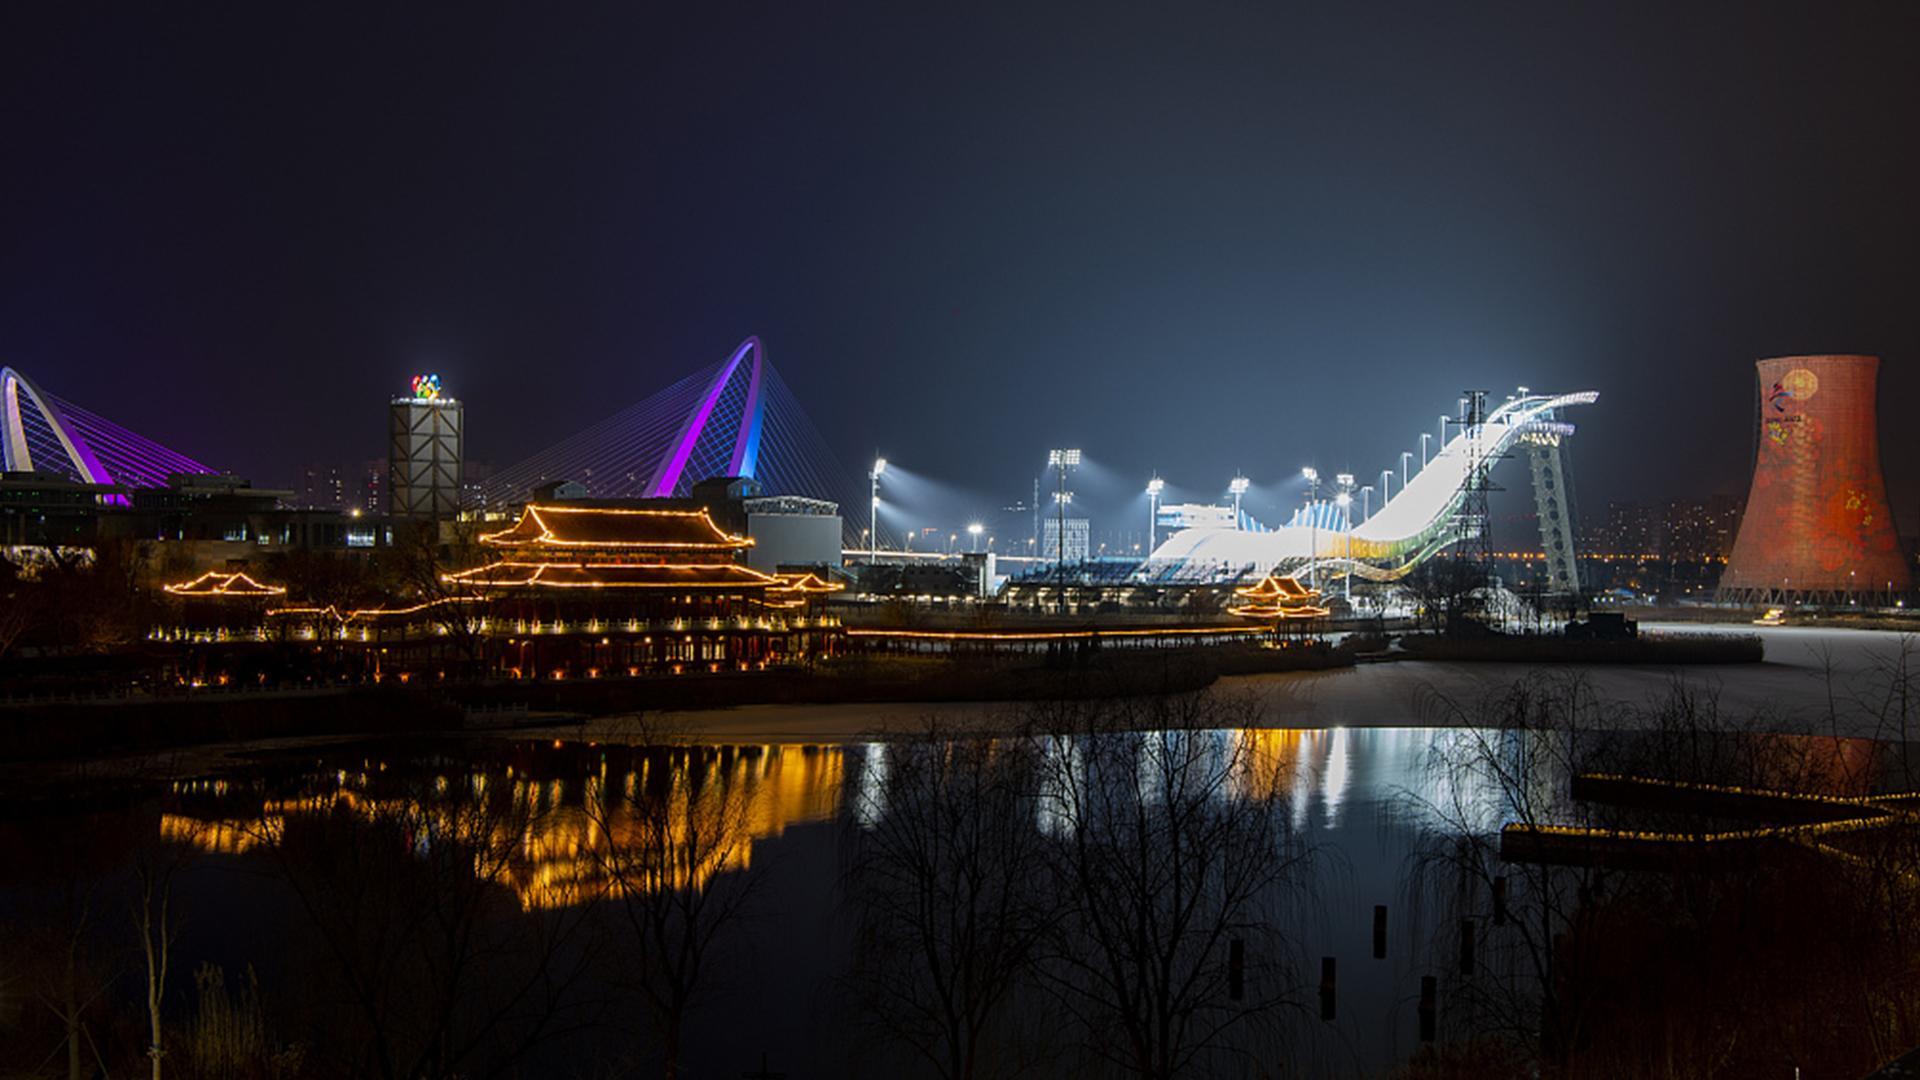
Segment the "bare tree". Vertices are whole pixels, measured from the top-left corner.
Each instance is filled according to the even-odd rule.
[[[1031,799],[1038,746],[1026,736],[990,740],[929,723],[919,734],[872,749],[866,767],[885,779],[855,795],[849,818],[847,889],[859,931],[851,983],[881,1031],[906,1043],[947,1080],[1011,1073],[1018,1060],[989,1058],[986,1044],[992,1032],[1006,1026],[1005,1009],[1029,975],[1045,922],[1037,886],[1045,865]]]
[[[0,555],[0,658],[4,658],[17,642],[41,621],[44,598],[36,584],[25,579],[16,565],[4,555]]]
[[[1488,582],[1484,570],[1470,560],[1452,555],[1426,559],[1403,579],[1402,585],[1414,598],[1419,608],[1421,620],[1428,630],[1454,632],[1483,610],[1482,589]]]
[[[657,732],[642,727],[636,740],[651,767],[630,776],[630,785],[601,784],[584,802],[597,828],[597,840],[587,848],[600,872],[627,945],[638,953],[638,963],[625,970],[624,984],[643,1001],[661,1038],[662,1076],[677,1078],[683,1069],[683,1032],[688,1018],[711,990],[714,956],[751,902],[759,879],[748,869],[751,847],[749,782],[736,760],[710,748],[664,746]]]
[[[582,990],[592,955],[580,941],[584,915],[563,890],[516,893],[541,817],[532,800],[505,785],[433,786],[408,781],[394,792],[355,791],[320,814],[263,815],[257,827],[280,876],[290,886],[311,934],[301,986],[310,996],[313,1063],[326,1075],[370,1075],[391,1080],[512,1074],[538,1046],[597,1020],[596,1001]]]
[[[173,947],[178,938],[179,924],[171,911],[173,877],[179,862],[162,854],[158,861],[143,859],[136,863],[133,920],[139,936],[144,966],[145,1009],[149,1037],[146,1054],[150,1061],[152,1080],[162,1080],[163,1060],[167,1052],[164,1040],[163,1007]]]
[[[447,579],[450,572],[484,562],[485,554],[478,541],[479,525],[469,522],[452,523],[444,542],[439,523],[423,522],[397,527],[392,548],[383,553],[380,568],[391,590],[408,606],[418,605],[421,618],[436,629],[469,672],[477,671],[485,656],[485,634],[481,627],[493,607],[484,593],[467,584]]]
[[[1289,894],[1301,882],[1308,851],[1290,829],[1279,773],[1286,765],[1243,734],[1250,705],[1213,695],[1183,695],[1134,700],[1085,709],[1055,709],[1044,725],[1038,809],[1046,836],[1049,933],[1041,972],[1056,998],[1082,1026],[1092,1052],[1140,1076],[1166,1078],[1218,1066],[1222,1057],[1247,1053],[1255,1021],[1272,1018],[1293,999],[1288,944],[1280,928]]]

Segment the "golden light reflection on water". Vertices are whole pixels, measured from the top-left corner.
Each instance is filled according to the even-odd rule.
[[[396,823],[415,844],[457,843],[474,852],[472,873],[510,889],[526,909],[556,908],[672,888],[703,888],[718,875],[751,867],[755,845],[799,825],[831,821],[848,802],[859,825],[870,826],[885,809],[889,749],[883,742],[858,746],[692,747],[600,750],[578,744],[514,753],[513,764],[425,769],[370,760],[308,777],[327,786],[292,797],[271,797],[238,781],[198,780],[174,785],[177,804],[159,818],[160,838],[210,853],[240,855],[271,850],[297,822],[343,815],[357,823]],[[1509,813],[1495,788],[1427,767],[1435,742],[1464,736],[1444,729],[1330,729],[1246,729],[1205,733],[1230,769],[1223,787],[1225,798],[1287,807],[1296,830],[1340,827],[1355,795],[1378,800],[1399,791],[1428,806],[1468,809],[1467,819],[1495,829]],[[1848,794],[1871,770],[1871,744],[1853,739],[1792,755],[1826,786]],[[1083,769],[1078,746],[1050,740],[1042,744],[1042,784],[1048,768]],[[1071,824],[1041,791],[1035,801],[1036,824],[1053,834]]]
[[[212,853],[238,856],[278,844],[292,821],[344,812],[361,821],[400,823],[418,843],[459,842],[474,851],[474,871],[512,890],[526,909],[561,907],[620,897],[632,891],[705,886],[716,874],[749,867],[755,842],[782,836],[792,826],[831,820],[840,807],[846,763],[843,747],[738,747],[723,753],[685,748],[638,755],[611,775],[604,756],[585,777],[534,779],[509,767],[502,773],[438,774],[425,785],[433,794],[384,794],[370,778],[386,771],[385,763],[333,774],[334,790],[300,797],[263,799],[249,816],[205,816],[175,811],[161,814],[160,838]],[[175,786],[175,795],[228,797],[226,781],[197,781]]]

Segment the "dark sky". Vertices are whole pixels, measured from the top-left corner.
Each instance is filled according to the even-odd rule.
[[[1468,387],[1599,388],[1575,451],[1582,500],[1745,490],[1753,358],[1812,350],[1880,354],[1887,468],[1902,526],[1920,527],[1920,425],[1900,422],[1919,387],[1920,5],[1343,4],[1013,5],[999,11],[889,4],[532,5],[516,10],[441,5],[147,4],[104,15],[93,4],[13,4],[0,27],[0,355],[58,393],[208,462],[272,481],[304,461],[381,456],[385,401],[415,369],[436,369],[469,405],[470,453],[504,465],[647,394],[755,334],[849,466],[875,451],[992,502],[1022,494],[1047,446],[1077,444],[1124,486],[1154,470],[1209,498],[1236,468],[1275,486],[1305,463],[1377,474]]]

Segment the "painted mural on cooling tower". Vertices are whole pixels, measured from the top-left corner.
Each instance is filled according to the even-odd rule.
[[[1759,360],[1759,442],[1747,508],[1722,585],[1723,591],[1768,590],[1795,593],[1823,591],[1886,593],[1905,591],[1910,577],[1901,556],[1880,470],[1875,412],[1878,358],[1865,356],[1804,356]]]

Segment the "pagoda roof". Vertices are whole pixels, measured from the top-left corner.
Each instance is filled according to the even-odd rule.
[[[728,551],[751,546],[752,540],[722,531],[702,509],[599,507],[530,504],[523,509],[520,519],[510,528],[480,537],[482,544],[511,547],[699,550]]]
[[[165,585],[162,589],[169,594],[182,597],[257,598],[283,596],[287,590],[283,587],[264,584],[241,572],[227,573],[208,571],[197,578],[184,582]]]
[[[715,589],[768,589],[776,580],[751,568],[733,563],[648,565],[512,561],[507,560],[444,576],[447,582],[485,589],[606,588]]]
[[[1305,586],[1292,576],[1269,574],[1255,585],[1236,588],[1234,594],[1252,600],[1289,601],[1306,601],[1319,597],[1319,591]]]
[[[1322,595],[1318,590],[1305,587],[1294,577],[1270,573],[1255,585],[1236,588],[1234,592],[1241,602],[1228,608],[1229,613],[1237,616],[1261,619],[1304,619],[1325,617],[1330,614],[1329,609],[1312,603]]]
[[[843,591],[845,584],[824,579],[812,571],[775,573],[773,576],[776,582],[772,587],[777,590],[809,594],[822,594]]]

